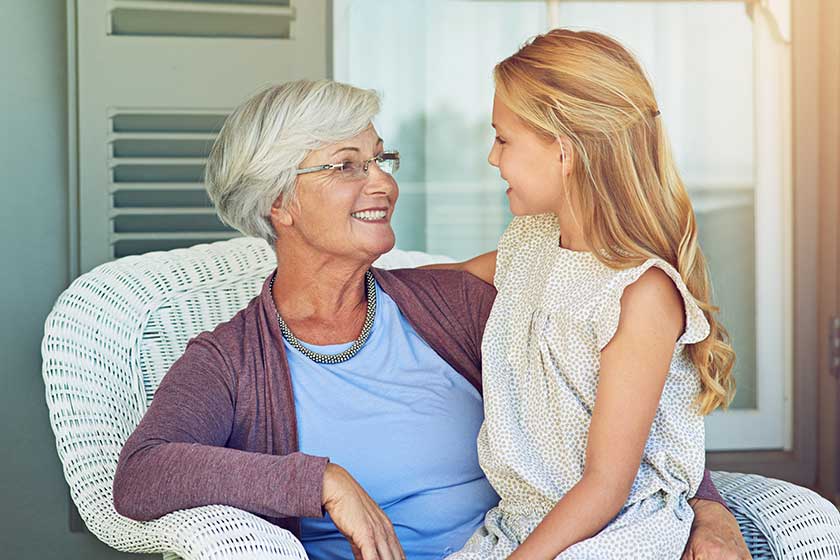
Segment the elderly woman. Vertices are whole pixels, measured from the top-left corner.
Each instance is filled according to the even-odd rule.
[[[275,249],[278,267],[265,281],[261,293],[231,320],[195,337],[164,378],[149,409],[123,448],[114,482],[115,507],[122,515],[145,521],[179,509],[222,503],[250,511],[297,534],[312,559],[438,559],[461,547],[498,500],[479,467],[475,441],[482,420],[480,339],[495,296],[494,287],[458,270],[378,270],[370,265],[396,243],[390,223],[399,192],[392,174],[399,166],[399,154],[388,150],[370,121],[380,109],[377,94],[339,83],[298,81],[265,89],[240,106],[227,121],[214,146],[207,165],[207,188],[222,220],[246,234],[265,238]],[[708,479],[695,501],[696,523],[687,555],[740,558],[747,553],[736,524]]]

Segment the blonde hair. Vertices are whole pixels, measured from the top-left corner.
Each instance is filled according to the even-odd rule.
[[[711,285],[706,262],[698,243],[695,216],[686,189],[677,170],[652,89],[639,63],[618,42],[599,33],[555,29],[526,43],[520,50],[497,65],[494,70],[497,97],[536,133],[554,139],[569,138],[579,163],[573,170],[577,218],[594,253],[605,265],[622,270],[639,265],[656,256],[675,266],[712,328],[706,340],[685,347],[699,372],[701,388],[695,404],[703,415],[720,406],[727,407],[736,387],[732,373],[735,357],[727,331],[714,317],[719,309],[711,303]]]
[[[299,80],[266,87],[242,103],[226,120],[211,150],[205,169],[205,186],[221,220],[247,235],[264,238],[271,245],[277,238],[269,217],[272,204],[282,195],[284,205],[294,199],[296,180],[295,170],[312,150],[354,137],[366,129],[380,109],[379,97],[376,92],[329,80]]]

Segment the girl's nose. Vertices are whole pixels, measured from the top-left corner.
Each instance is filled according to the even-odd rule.
[[[499,148],[497,143],[494,142],[488,155],[488,162],[491,166],[499,168],[498,161],[498,152]]]

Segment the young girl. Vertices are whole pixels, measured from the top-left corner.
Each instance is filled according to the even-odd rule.
[[[694,517],[688,502],[697,489],[704,471],[704,415],[730,401],[735,386],[731,374],[734,358],[725,329],[714,319],[705,260],[698,244],[695,216],[671,154],[652,89],[638,63],[620,44],[601,34],[558,29],[538,37],[495,67],[496,94],[492,120],[497,136],[488,160],[509,184],[507,192],[514,219],[500,240],[498,251],[466,262],[462,267],[494,283],[499,293],[486,327],[482,348],[485,420],[478,437],[479,462],[502,500],[453,560],[501,558],[527,559],[680,558]]]

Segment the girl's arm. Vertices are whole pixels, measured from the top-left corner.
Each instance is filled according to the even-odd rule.
[[[588,439],[585,468],[582,478],[557,504],[510,558],[514,560],[551,559],[570,546],[596,534],[616,516],[625,504],[639,468],[642,456],[668,372],[676,341],[684,328],[683,302],[678,290],[666,273],[657,268],[651,268],[637,281],[625,289],[621,299],[621,312],[617,332],[601,352],[599,381]]]
[[[493,279],[495,274],[496,262],[496,255],[497,251],[493,251],[478,256],[463,262],[455,263],[448,263],[428,265],[417,267],[424,269],[448,269],[463,270],[470,273],[489,284],[493,284]]]

